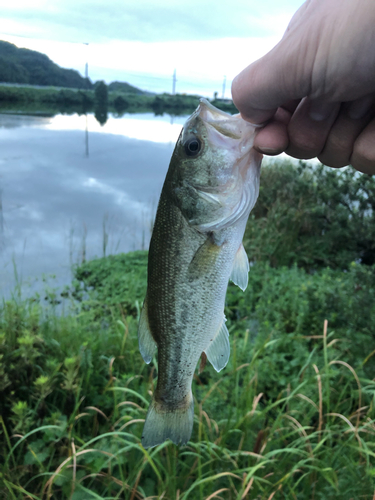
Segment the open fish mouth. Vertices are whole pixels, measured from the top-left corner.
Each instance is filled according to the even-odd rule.
[[[233,116],[215,107],[205,98],[201,98],[199,106],[197,110],[198,113],[204,121],[211,121],[213,122],[219,120],[225,120],[232,119]]]
[[[201,97],[200,103],[196,111],[198,116],[203,120],[205,124],[210,126],[226,137],[239,140],[241,136],[238,129],[238,119],[227,113],[214,107],[211,103],[205,99]]]
[[[201,97],[200,103],[196,111],[198,116],[208,125],[216,129],[221,135],[237,140],[245,139],[248,136],[253,135],[255,126],[242,119],[239,114],[235,115],[232,115],[216,108],[207,100]]]

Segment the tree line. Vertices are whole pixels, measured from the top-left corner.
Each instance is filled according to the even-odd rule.
[[[40,52],[18,47],[8,42],[0,41],[0,82],[44,86],[55,86],[59,87],[92,90],[95,85],[89,78],[84,78],[75,70],[62,68],[49,59],[48,56]],[[143,91],[125,82],[112,82],[109,86],[109,91],[118,91],[137,94],[143,94]]]

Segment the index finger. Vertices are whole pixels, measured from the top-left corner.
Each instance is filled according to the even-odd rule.
[[[234,103],[244,119],[256,124],[261,124],[268,121],[275,113],[278,108],[285,105],[291,101],[297,102],[308,93],[308,85],[305,78],[298,80],[295,75],[296,71],[295,65],[292,60],[292,55],[287,47],[280,47],[283,41],[262,58],[256,61],[243,70],[240,74],[235,77],[232,84],[232,95]]]

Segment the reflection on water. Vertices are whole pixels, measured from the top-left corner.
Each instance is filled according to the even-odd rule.
[[[88,157],[89,155],[89,139],[88,122],[88,117],[86,114],[85,135],[85,156]]]
[[[50,118],[36,117],[24,117],[12,116],[16,118],[32,118],[38,121],[32,121],[29,126],[33,126],[32,123],[41,128],[49,130],[85,130],[86,126],[90,133],[94,132],[124,136],[128,138],[160,143],[170,143],[175,144],[186,117],[155,116],[151,113],[145,113],[141,114],[131,114],[125,115],[119,118],[109,115],[107,122],[102,127],[93,114],[85,115],[58,115]],[[2,127],[2,117],[7,115],[0,115],[0,127]]]
[[[97,108],[95,111],[95,116],[96,120],[100,123],[101,126],[105,125],[108,119],[108,112],[107,107],[100,107],[102,108]]]
[[[156,117],[149,113],[116,118],[110,115],[102,128],[93,115],[60,115],[53,117],[10,115],[0,115],[0,290],[6,294],[14,284],[13,260],[23,280],[51,273],[57,274],[59,284],[70,280],[70,265],[86,258],[147,247],[157,202],[173,148],[185,118]]]

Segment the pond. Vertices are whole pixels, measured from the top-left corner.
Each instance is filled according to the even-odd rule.
[[[158,199],[174,146],[186,117],[157,116],[147,113],[123,115],[120,119],[110,115],[104,126],[100,125],[93,115],[30,116],[0,113],[0,296],[8,295],[16,284],[27,284],[28,290],[39,289],[43,275],[54,274],[56,287],[70,282],[72,265],[93,257],[147,248]]]

